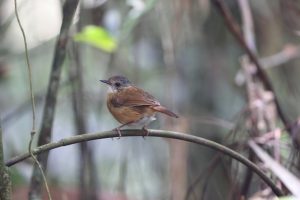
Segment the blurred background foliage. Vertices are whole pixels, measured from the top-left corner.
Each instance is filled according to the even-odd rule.
[[[113,75],[124,75],[137,85],[155,96],[164,105],[180,115],[180,119],[172,120],[164,116],[158,116],[158,120],[149,127],[153,128],[173,130],[208,138],[218,142],[224,143],[250,157],[247,140],[253,136],[249,127],[248,98],[240,60],[245,53],[236,40],[228,30],[222,17],[211,1],[207,0],[82,0],[78,9],[71,29],[67,55],[62,73],[53,129],[53,141],[76,134],[111,130],[118,125],[106,108],[106,86],[100,84],[98,79],[105,79]],[[240,199],[243,186],[247,187],[245,195],[247,199],[266,188],[256,176],[247,180],[247,170],[241,165],[207,148],[166,139],[131,137],[133,138],[109,139],[87,142],[93,167],[86,167],[92,175],[87,178],[91,183],[90,189],[97,193],[99,199],[149,199]],[[300,112],[299,44],[299,28],[300,2],[296,0],[249,0],[253,19],[257,50],[256,54],[270,64],[270,58],[280,53],[293,52],[292,56],[284,54],[285,61],[281,63],[276,60],[274,65],[266,69],[285,115],[289,119],[291,124],[297,120]],[[24,54],[24,45],[13,11],[13,1],[0,0],[0,113],[4,136],[4,147],[6,160],[27,150],[31,127],[31,111],[27,73]],[[62,2],[58,0],[19,0],[19,12],[27,37],[31,62],[33,69],[33,83],[37,109],[37,126],[40,127],[41,119],[51,66],[54,46],[60,28],[62,17]],[[48,166],[47,176],[56,199],[74,199],[82,189],[79,176],[83,163],[79,156],[79,144],[51,150]],[[299,161],[297,155],[298,150],[293,147],[293,139],[299,137],[297,130],[293,138],[282,130],[280,138],[280,159],[295,175],[299,176]],[[28,160],[12,167],[14,199],[25,199],[33,162]],[[78,127],[73,102],[78,96],[78,80],[82,80],[80,92],[82,108],[81,112],[85,129],[84,133]],[[224,1],[242,28],[241,12],[237,0]],[[278,117],[275,121],[275,126],[284,129]]]

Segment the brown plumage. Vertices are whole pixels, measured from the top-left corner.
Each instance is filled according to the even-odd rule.
[[[138,125],[143,126],[143,129],[146,130],[146,126],[155,119],[154,115],[158,112],[165,114],[172,117],[178,118],[177,115],[160,104],[153,96],[141,89],[132,85],[127,78],[120,76],[114,76],[106,80],[100,80],[109,85],[110,89],[108,93],[107,106],[109,110],[116,120],[118,120],[122,125],[115,129],[120,133],[119,128],[120,128],[126,125],[130,126],[134,126]]]

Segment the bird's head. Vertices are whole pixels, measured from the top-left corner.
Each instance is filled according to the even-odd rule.
[[[131,83],[126,77],[122,76],[113,76],[111,77],[107,80],[99,80],[102,82],[110,86],[110,87],[113,91],[117,91],[122,89],[131,85]]]

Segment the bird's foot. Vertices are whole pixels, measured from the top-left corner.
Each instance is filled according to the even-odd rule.
[[[118,127],[114,129],[113,130],[117,132],[119,136],[118,139],[120,139],[122,135],[121,134],[120,128]]]
[[[149,133],[148,128],[147,130],[145,126],[141,129],[144,131],[145,135],[143,135],[144,140],[145,138],[145,136],[149,136]]]

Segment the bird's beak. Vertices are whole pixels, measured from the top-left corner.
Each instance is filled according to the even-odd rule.
[[[107,80],[99,80],[102,82],[106,84],[110,85],[110,82]]]

